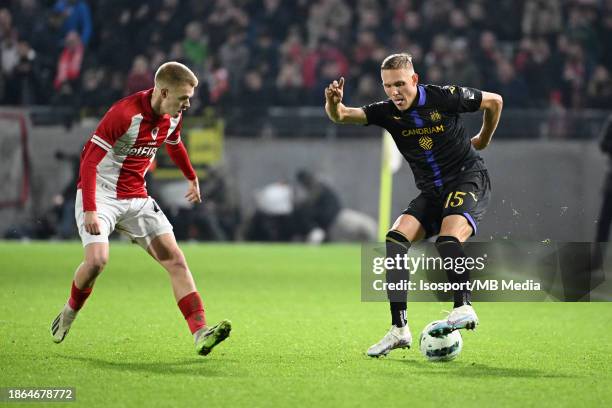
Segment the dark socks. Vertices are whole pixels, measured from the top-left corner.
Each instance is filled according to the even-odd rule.
[[[406,311],[407,305],[407,290],[387,290],[387,294],[390,304],[390,309],[392,321],[392,325],[399,327],[404,327],[407,323]],[[386,254],[387,258],[395,258],[399,256],[403,258],[406,255],[411,244],[407,237],[397,230],[390,230],[386,236]],[[386,279],[387,283],[399,283],[403,280],[409,280],[409,271],[402,269],[386,270]]]
[[[436,242],[436,247],[443,261],[447,258],[457,259],[458,258],[466,258],[462,245],[457,238],[450,236],[439,236]],[[465,288],[466,289],[454,291],[454,308],[471,304],[471,292]],[[463,273],[457,273],[451,269],[447,269],[446,271],[449,283],[466,283],[470,281],[470,277],[469,270],[466,269]]]

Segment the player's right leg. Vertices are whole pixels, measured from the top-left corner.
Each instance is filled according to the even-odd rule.
[[[55,343],[59,343],[63,341],[69,330],[78,312],[83,306],[86,300],[90,296],[95,281],[104,268],[108,260],[109,252],[109,247],[108,243],[98,242],[85,245],[85,255],[84,260],[76,270],[70,293],[70,297],[51,325],[51,334]]]
[[[412,337],[409,328],[407,318],[407,292],[403,290],[388,290],[387,293],[390,305],[391,321],[391,328],[383,338],[368,349],[367,355],[373,357],[378,357],[386,355],[392,350],[398,348],[410,348],[412,341]],[[420,222],[413,215],[407,214],[403,214],[396,221],[386,236],[386,256],[390,258],[401,257],[407,254],[411,244],[425,237],[426,233]],[[409,275],[408,271],[400,269],[387,270],[386,277],[387,283],[397,283],[409,279]]]
[[[69,330],[78,312],[83,306],[86,300],[90,295],[95,281],[106,265],[109,255],[109,244],[108,237],[113,230],[117,219],[126,209],[126,203],[121,200],[111,199],[101,194],[96,197],[97,213],[100,231],[98,235],[93,235],[87,232],[84,225],[84,216],[82,192],[79,188],[76,195],[75,206],[75,218],[79,233],[84,249],[84,261],[80,264],[75,273],[68,301],[51,324],[51,332],[54,342],[59,343],[63,341]]]

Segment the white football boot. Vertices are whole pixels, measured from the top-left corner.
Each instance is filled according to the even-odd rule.
[[[229,337],[231,330],[231,322],[228,320],[223,320],[215,326],[208,328],[203,328],[197,331],[194,335],[196,352],[200,355],[208,355],[213,349],[217,345]]]
[[[386,335],[377,343],[371,346],[367,352],[367,356],[374,357],[386,356],[391,350],[399,348],[410,348],[412,343],[412,336],[408,326],[405,326],[399,329],[397,326],[393,325]]]
[[[64,307],[60,312],[53,322],[51,326],[51,334],[55,343],[59,343],[63,341],[69,330],[77,314],[77,311],[75,311],[66,303]]]
[[[460,329],[474,330],[479,323],[478,318],[472,306],[470,305],[463,305],[453,309],[449,314],[446,320],[443,320],[430,328],[428,334],[433,337],[438,337],[446,335],[453,331]]]

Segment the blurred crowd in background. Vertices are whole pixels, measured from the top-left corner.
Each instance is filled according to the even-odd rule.
[[[193,105],[196,111],[212,105],[221,113],[228,108],[245,106],[260,110],[268,106],[321,105],[324,85],[341,76],[347,78],[346,102],[359,106],[383,97],[379,74],[380,63],[389,52],[411,52],[422,82],[471,86],[504,94],[505,107],[514,108],[610,108],[612,101],[612,0],[206,0],[0,0],[0,103],[6,105],[70,105],[76,107],[80,116],[100,116],[117,98],[152,86],[154,71],[165,60],[179,60],[192,67],[202,81]]]
[[[505,109],[538,109],[533,116],[521,110],[521,121],[531,118],[530,133],[562,138],[571,127],[564,113],[587,109],[611,110],[612,103],[612,0],[167,0],[0,0],[0,106],[48,107],[66,126],[83,117],[100,118],[112,103],[126,95],[152,87],[155,69],[166,60],[177,60],[193,68],[201,82],[192,103],[192,112],[225,119],[228,124],[248,121],[244,135],[256,135],[269,107],[315,106],[322,117],[323,89],[330,81],[345,76],[345,103],[357,106],[385,98],[380,79],[380,63],[389,53],[410,52],[422,83],[466,85],[503,94]],[[375,240],[376,224],[370,217],[342,206],[335,191],[305,169],[292,180],[276,180],[253,194],[254,209],[240,210],[234,190],[223,172],[212,168],[201,182],[207,202],[199,208],[167,209],[179,239],[282,241]],[[73,178],[44,215],[23,226],[13,226],[4,233],[5,238],[70,238],[75,236],[73,213],[75,179],[78,173],[78,155],[59,152],[56,158],[71,163]],[[290,117],[286,125],[292,135],[300,129]],[[148,180],[151,194],[157,196],[154,180]],[[572,128],[586,130],[582,121]],[[521,125],[513,135],[524,133]]]

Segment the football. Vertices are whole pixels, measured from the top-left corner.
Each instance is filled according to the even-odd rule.
[[[424,328],[420,336],[419,345],[421,354],[430,361],[450,361],[455,359],[461,352],[463,344],[462,336],[458,330],[453,331],[447,335],[439,337],[433,337],[428,334],[429,329],[441,321],[433,321]]]

